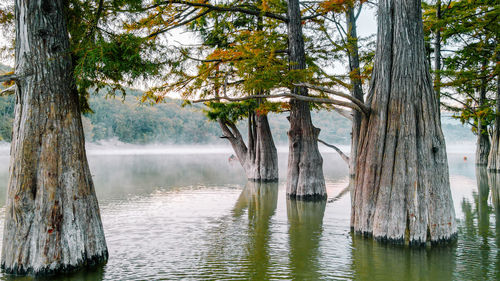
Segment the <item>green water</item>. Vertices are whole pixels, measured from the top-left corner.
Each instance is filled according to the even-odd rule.
[[[382,244],[352,235],[349,230],[350,200],[348,193],[334,202],[299,202],[286,200],[283,178],[279,183],[259,184],[246,181],[240,166],[227,163],[228,153],[208,150],[194,153],[165,153],[161,155],[119,155],[96,155],[90,152],[89,159],[99,201],[110,255],[109,264],[98,268],[47,280],[271,280],[279,279],[288,280],[500,280],[500,201],[499,196],[500,178],[476,169],[472,161],[464,161],[462,153],[449,155],[452,191],[458,221],[459,237],[455,245],[444,247],[414,249]],[[347,167],[335,154],[323,153],[329,198],[333,198],[347,186]],[[0,156],[0,200],[3,206],[8,172],[8,156]],[[280,167],[283,177],[286,167],[286,155],[280,153]],[[28,280],[32,278],[0,277],[5,280]],[[4,209],[2,205],[0,216],[3,218]]]

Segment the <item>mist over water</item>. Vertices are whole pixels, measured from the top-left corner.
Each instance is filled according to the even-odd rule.
[[[384,245],[352,235],[349,228],[350,214],[350,199],[348,193],[333,203],[298,202],[287,200],[285,194],[285,182],[288,147],[279,147],[280,182],[268,184],[247,182],[242,169],[237,161],[227,161],[233,152],[229,146],[178,146],[156,145],[140,146],[111,142],[87,145],[88,158],[100,206],[110,257],[108,264],[98,268],[48,280],[156,280],[160,279],[217,280],[228,279],[251,280],[283,279],[308,280],[475,280],[499,280],[500,268],[498,248],[500,244],[499,200],[500,181],[476,170],[474,163],[474,145],[448,145],[451,187],[459,228],[459,239],[456,245],[442,248],[412,249]],[[331,149],[321,147],[328,195],[330,199],[344,190],[348,182],[348,167]],[[0,144],[0,227],[3,223],[9,156],[8,144]],[[0,275],[1,280],[17,279]],[[347,153],[349,147],[342,147]]]

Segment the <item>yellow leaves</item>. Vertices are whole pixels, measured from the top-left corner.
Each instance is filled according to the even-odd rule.
[[[352,1],[346,0],[325,0],[319,4],[320,8],[321,8],[320,11],[325,13],[330,12],[341,12],[345,10],[345,5],[348,4],[352,4]]]
[[[219,49],[215,49],[207,58],[207,60],[220,60],[224,62],[227,61],[233,61],[242,58],[243,54],[243,52],[237,50],[231,49],[225,49],[227,50]]]
[[[3,81],[2,86],[7,87],[13,86],[16,83],[12,80],[8,81],[4,82]],[[10,72],[4,73],[1,75],[11,75],[15,73],[12,71]]]

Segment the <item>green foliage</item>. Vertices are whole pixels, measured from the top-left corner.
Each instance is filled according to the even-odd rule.
[[[12,129],[14,116],[14,112],[15,100],[13,95],[4,97],[0,96],[0,141],[5,141],[10,142],[12,137]],[[0,89],[1,91],[1,86]]]
[[[441,32],[442,65],[440,72],[441,79],[439,83],[442,88],[442,96],[447,97],[452,100],[444,105],[455,112],[455,118],[472,125],[473,132],[477,133],[477,122],[491,126],[495,117],[495,113],[493,109],[495,105],[494,95],[497,89],[496,81],[500,71],[498,56],[500,49],[499,33],[500,27],[500,5],[498,1],[484,0],[462,0],[458,1],[442,1],[440,19],[436,15],[436,5],[423,3],[424,13],[424,28],[427,40],[434,40],[437,29]],[[455,105],[458,101],[459,106]]]
[[[209,120],[215,121],[219,119],[226,120],[235,123],[243,118],[248,117],[249,113],[255,111],[258,106],[257,101],[253,100],[247,100],[249,101],[237,102],[226,103],[214,102],[210,102],[206,103],[207,109],[203,110],[207,116]]]
[[[160,67],[150,54],[154,49],[154,45],[146,38],[126,32],[120,24],[122,18],[130,14],[125,10],[138,11],[144,1],[132,0],[104,0],[102,6],[95,2],[76,0],[71,0],[67,10],[68,28],[70,35],[70,43],[72,54],[77,88],[79,92],[83,110],[90,110],[87,101],[91,89],[98,92],[105,87],[110,86],[114,89],[105,93],[114,94],[118,92],[125,94],[124,85],[131,85],[139,79],[157,75]]]

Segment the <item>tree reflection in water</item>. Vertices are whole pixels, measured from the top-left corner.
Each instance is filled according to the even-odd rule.
[[[277,206],[278,192],[278,182],[272,182],[268,183],[260,182],[248,181],[237,201],[233,210],[233,216],[238,217],[244,214],[244,210],[248,208],[248,236],[246,248],[247,255],[246,260],[250,262],[248,270],[248,278],[252,280],[265,280],[269,279],[269,270],[271,265],[269,251],[269,242],[271,235],[269,228],[271,218],[274,214]]]
[[[287,212],[289,228],[289,254],[290,268],[293,280],[319,280],[320,275],[318,271],[320,266],[319,257],[319,244],[323,230],[323,220],[326,204],[326,200],[322,201],[302,201],[291,199],[287,199]]]

